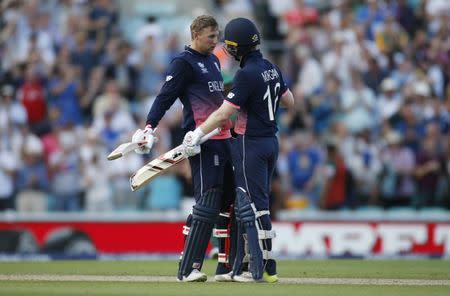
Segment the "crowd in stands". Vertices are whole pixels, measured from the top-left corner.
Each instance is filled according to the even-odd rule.
[[[450,209],[450,0],[325,1],[271,0],[267,1],[231,0],[213,2],[211,14],[217,15],[222,29],[229,17],[246,14],[258,23],[263,34],[263,52],[281,67],[295,98],[295,108],[278,112],[280,152],[272,189],[272,209],[312,209],[335,210],[346,208],[356,209],[372,206],[383,208],[402,206],[418,209],[429,207]],[[159,141],[148,157],[131,153],[123,159],[109,162],[105,156],[120,143],[130,141],[133,131],[144,126],[147,113],[164,80],[166,69],[172,58],[183,49],[186,29],[166,30],[157,15],[150,15],[131,37],[125,33],[119,1],[107,0],[73,0],[35,1],[6,0],[1,2],[0,35],[0,210],[13,209],[20,211],[109,211],[178,209],[182,199],[191,195],[189,162],[181,163],[171,172],[157,178],[143,190],[132,193],[129,187],[129,176],[146,162],[179,144],[184,134],[180,127],[182,105],[177,101],[158,126]],[[225,83],[229,84],[238,65],[218,48],[216,53],[221,61]]]

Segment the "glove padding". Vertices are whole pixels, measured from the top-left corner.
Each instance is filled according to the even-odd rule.
[[[139,129],[133,134],[132,138],[132,142],[135,143],[139,143],[139,148],[135,149],[134,151],[139,154],[146,154],[150,152],[153,145],[156,139],[154,135],[155,130],[152,129],[151,126],[147,125],[144,130]]]
[[[183,142],[183,153],[188,157],[190,157],[200,153],[201,152],[201,148],[200,143],[201,139],[204,135],[200,128],[195,129],[197,130],[187,132],[184,137]]]

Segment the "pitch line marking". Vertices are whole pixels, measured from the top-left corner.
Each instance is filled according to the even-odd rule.
[[[76,282],[80,281],[97,282],[176,282],[176,278],[169,276],[143,276],[137,275],[131,276],[123,275],[77,275],[33,274],[13,274],[9,275],[5,274],[0,274],[0,281],[50,281],[54,282],[59,281],[71,281]],[[279,278],[279,284],[303,284],[326,285],[364,285],[387,286],[450,286],[450,280],[436,280],[414,279],[396,279],[364,278]],[[210,280],[207,282],[215,282]]]

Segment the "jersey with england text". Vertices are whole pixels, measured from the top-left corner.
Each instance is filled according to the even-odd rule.
[[[209,115],[217,109],[223,103],[224,97],[223,93],[224,87],[219,60],[212,54],[205,55],[198,52],[187,46],[185,50],[172,60],[167,71],[165,81],[148,114],[146,123],[155,128],[166,112],[170,108],[178,97],[183,105],[183,120],[182,127],[186,130],[193,130],[206,120]],[[230,130],[231,122],[227,122],[222,128],[222,131],[212,139],[222,139],[231,137]]]

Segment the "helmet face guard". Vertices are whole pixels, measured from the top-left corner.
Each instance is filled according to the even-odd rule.
[[[241,46],[235,45],[236,43],[231,41],[225,40],[225,44],[223,47],[224,51],[229,55],[233,57],[238,61],[244,56],[251,51],[251,50],[254,46],[253,45],[249,45]]]
[[[228,54],[233,57],[234,57],[237,61],[239,57],[238,52],[238,48],[237,43],[236,43],[232,41],[225,40],[225,44],[223,48],[227,54]]]

